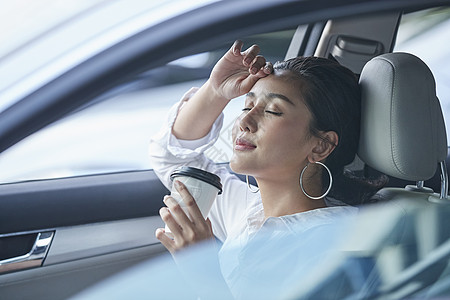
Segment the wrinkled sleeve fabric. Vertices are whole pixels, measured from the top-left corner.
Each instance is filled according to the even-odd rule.
[[[156,135],[151,138],[149,150],[150,160],[151,165],[155,173],[166,187],[171,190],[172,186],[170,175],[174,170],[182,166],[189,166],[199,168],[220,176],[223,187],[222,195],[218,195],[208,216],[212,224],[214,235],[223,242],[226,238],[231,227],[235,223],[242,219],[246,209],[245,194],[246,185],[238,178],[229,172],[227,168],[216,164],[205,156],[205,151],[214,145],[219,136],[223,121],[223,113],[219,116],[206,136],[197,140],[179,140],[172,133],[172,127],[175,121],[179,111],[183,110],[183,105],[188,101],[197,90],[194,88],[187,92],[183,97],[180,102],[176,104],[170,109],[167,120],[160,131]]]

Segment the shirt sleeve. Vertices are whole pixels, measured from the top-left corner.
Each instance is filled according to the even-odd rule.
[[[223,113],[219,116],[206,136],[197,140],[179,140],[172,133],[172,127],[176,119],[178,113],[196,90],[192,89],[185,94],[180,102],[176,104],[170,109],[167,120],[160,132],[151,138],[149,150],[151,165],[155,173],[165,186],[171,191],[172,186],[170,175],[174,170],[182,166],[190,166],[205,170],[214,174],[218,175],[221,179],[223,190],[222,194],[217,197],[208,216],[212,224],[214,235],[223,242],[227,237],[230,227],[243,217],[242,215],[246,209],[246,201],[239,201],[239,195],[245,195],[245,184],[238,178],[234,175],[230,173],[224,165],[216,164],[205,156],[204,152],[212,146],[218,139],[223,122]]]

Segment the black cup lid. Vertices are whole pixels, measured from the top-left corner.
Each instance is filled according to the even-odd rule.
[[[195,178],[203,181],[210,184],[219,189],[219,194],[223,193],[222,192],[222,186],[221,182],[220,177],[214,174],[197,168],[184,166],[175,170],[170,176],[171,180],[172,180],[176,177],[183,176],[187,176]]]

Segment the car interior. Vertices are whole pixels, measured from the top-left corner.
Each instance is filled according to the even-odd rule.
[[[450,253],[446,242],[450,234],[445,225],[446,221],[448,182],[445,160],[447,156],[447,138],[441,108],[436,95],[435,81],[429,68],[416,56],[406,53],[388,53],[376,57],[366,63],[361,73],[360,82],[362,90],[362,109],[361,136],[358,155],[367,165],[393,177],[416,182],[416,184],[403,187],[385,187],[376,194],[378,206],[382,206],[383,210],[375,212],[386,216],[383,220],[384,224],[376,233],[367,238],[367,231],[362,232],[349,243],[345,249],[349,254],[346,260],[352,262],[352,267],[359,269],[367,280],[356,283],[349,280],[348,285],[337,286],[338,278],[346,277],[346,269],[331,270],[328,278],[322,285],[315,285],[315,290],[304,294],[304,297],[313,299],[324,295],[324,288],[329,290],[326,295],[331,296],[341,292],[339,298],[374,298],[403,299],[437,281],[447,268]],[[430,188],[424,187],[424,181],[433,176],[436,172],[441,174],[442,182],[437,194]],[[434,231],[416,231],[416,227],[408,227],[402,223],[413,222],[424,228],[432,224],[443,229]],[[394,249],[402,252],[401,259],[393,255],[386,255],[386,251]],[[401,290],[411,281],[417,285],[406,290]],[[373,216],[362,212],[361,218],[373,220]],[[382,273],[386,265],[390,266],[391,274]],[[393,213],[395,217],[391,219],[385,212]],[[430,253],[440,253],[435,255],[427,255]]]
[[[363,230],[375,225],[363,223],[373,219],[378,209],[361,213],[361,229],[354,235],[354,245],[349,241],[346,260],[354,262],[365,272],[366,281],[356,284],[350,280],[347,287],[335,287],[332,280],[346,273],[346,269],[330,269],[313,288],[300,290],[298,295],[312,298],[319,293],[340,291],[342,299],[370,294],[372,298],[403,298],[423,292],[439,295],[449,289],[449,284],[430,291],[432,284],[449,275],[448,214],[448,152],[447,135],[441,106],[436,94],[436,83],[431,71],[419,57],[403,53],[394,53],[399,26],[405,14],[415,11],[385,11],[329,19],[317,17],[311,23],[306,17],[300,25],[292,19],[281,25],[276,19],[257,29],[234,29],[227,33],[207,41],[204,45],[229,44],[235,35],[256,39],[255,35],[273,31],[291,29],[292,35],[282,58],[313,55],[330,58],[348,67],[359,77],[362,90],[362,111],[361,138],[357,160],[348,168],[367,177],[375,177],[382,173],[389,177],[389,184],[377,194],[383,208],[388,210],[377,234],[367,236]],[[163,196],[169,193],[152,170],[148,169],[4,183],[0,184],[0,299],[65,299],[119,272],[130,268],[142,262],[167,253],[154,235],[155,228],[164,226],[159,214]],[[81,91],[64,91],[68,104],[73,97],[90,98],[85,106],[73,102],[62,110],[61,115],[66,115],[71,111],[81,111],[124,91],[123,87],[142,80],[142,76],[151,75],[152,69],[141,69],[131,65],[140,71],[110,83],[101,78]],[[199,48],[188,48],[181,52],[174,52],[166,61],[156,60],[160,67],[171,60],[200,53]],[[56,107],[49,106],[38,111],[46,116]],[[58,120],[61,116],[52,116],[39,126]],[[94,84],[101,81],[103,89],[94,92]],[[12,138],[4,142],[4,148],[18,141]],[[17,111],[30,109],[25,102]],[[70,74],[54,85],[72,78]],[[146,36],[134,37],[135,44]],[[37,114],[29,112],[29,117],[41,118]],[[50,85],[40,93],[50,93]],[[389,271],[383,271],[385,266],[390,266]]]

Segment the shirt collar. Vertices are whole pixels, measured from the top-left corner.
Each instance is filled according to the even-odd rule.
[[[260,203],[249,210],[247,219],[248,235],[251,235],[258,232],[262,227],[273,230],[288,230],[295,234],[301,233],[311,228],[318,226],[332,223],[343,217],[356,214],[358,210],[356,207],[346,205],[344,202],[331,198],[327,198],[325,201],[327,207],[307,211],[278,217],[270,217],[265,219],[264,211],[262,203]]]

